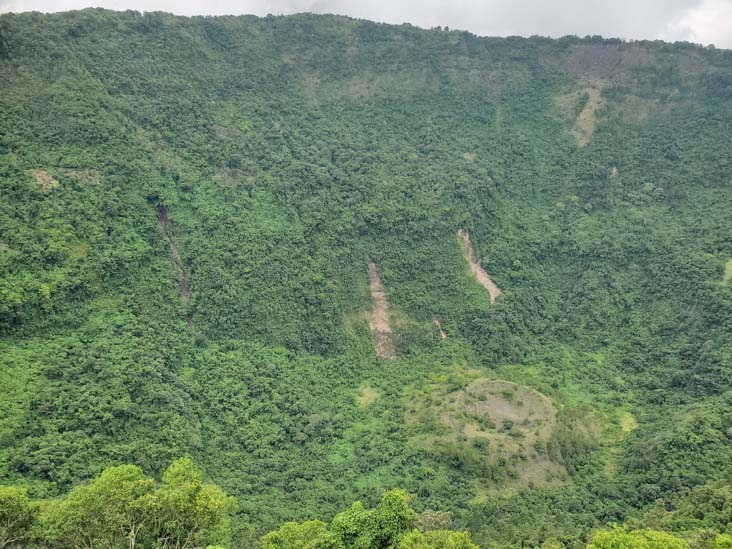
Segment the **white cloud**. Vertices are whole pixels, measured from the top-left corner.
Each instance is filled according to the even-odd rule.
[[[703,0],[702,4],[688,9],[683,12],[670,24],[667,32],[664,37],[670,40],[686,40],[704,45],[713,44],[719,47],[732,48],[732,0]]]
[[[133,9],[141,11],[166,11],[183,15],[208,14],[212,15],[252,13],[258,15],[304,12],[333,13],[392,23],[408,22],[423,27],[444,26],[468,30],[481,35],[534,35],[559,36],[574,34],[581,36],[592,34],[630,39],[686,40],[705,44],[713,43],[720,47],[732,47],[732,0],[210,0],[203,2],[199,0],[0,0],[0,11],[59,11],[94,6],[116,9]]]

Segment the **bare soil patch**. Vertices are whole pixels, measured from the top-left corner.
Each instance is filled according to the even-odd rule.
[[[606,104],[601,92],[606,82],[598,80],[579,90],[555,97],[555,105],[558,111],[565,119],[572,121],[571,135],[576,139],[578,146],[583,147],[588,143],[594,132],[597,122],[597,111]],[[575,110],[583,99],[585,104],[577,115]]]
[[[472,152],[466,152],[463,154],[463,158],[469,161],[474,161],[476,158],[476,153]]]
[[[454,403],[443,410],[440,416],[441,420],[453,430],[458,432],[469,438],[484,437],[497,442],[499,446],[514,452],[526,447],[532,447],[537,440],[548,441],[556,428],[556,410],[548,398],[535,390],[510,382],[485,379],[476,379],[464,390],[454,393]]]
[[[52,176],[48,172],[41,170],[31,170],[31,174],[40,189],[45,192],[49,192],[59,187],[60,187],[60,183]]]
[[[96,185],[100,184],[103,179],[103,175],[99,170],[91,169],[67,169],[63,171],[65,175],[83,184]]]
[[[169,245],[171,262],[178,279],[178,283],[182,302],[186,305],[190,302],[190,293],[185,274],[176,243],[170,236],[168,228],[168,212],[166,206],[162,205],[157,207],[158,219],[158,223],[163,237]],[[192,324],[192,318],[190,314],[186,314],[186,321],[190,327]]]
[[[566,475],[564,467],[550,458],[546,449],[557,427],[557,410],[549,398],[533,389],[511,382],[478,378],[462,389],[457,390],[449,385],[430,388],[429,392],[411,396],[411,402],[406,404],[405,422],[416,435],[412,439],[415,445],[426,448],[443,445],[464,446],[473,447],[473,441],[479,441],[484,457],[494,464],[501,464],[512,472],[507,485],[553,485],[562,482]]]
[[[729,283],[732,279],[732,259],[729,259],[726,263],[723,278],[723,282],[722,280],[723,285],[728,285]]]
[[[372,261],[368,262],[369,281],[373,305],[369,321],[369,325],[372,335],[374,349],[378,357],[386,359],[392,359],[396,358],[396,354],[393,342],[389,311],[389,307],[384,288],[376,264]]]
[[[447,335],[446,334],[442,328],[439,318],[437,316],[433,316],[433,324],[437,329],[439,333],[442,340],[446,340],[447,339]]]
[[[461,229],[458,232],[458,236],[462,237],[466,251],[468,260],[471,270],[480,284],[489,291],[490,299],[490,303],[495,303],[495,300],[503,293],[492,280],[487,272],[483,268],[480,263],[476,258],[468,232]]]

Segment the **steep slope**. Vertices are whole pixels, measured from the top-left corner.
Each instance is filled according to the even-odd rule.
[[[381,358],[390,359],[396,358],[392,336],[391,322],[389,316],[389,307],[388,302],[382,281],[379,274],[377,266],[370,260],[368,264],[369,282],[373,304],[369,322],[369,327],[372,335],[374,350],[377,356]]]
[[[495,301],[502,293],[502,292],[484,269],[476,257],[469,234],[462,229],[458,231],[458,235],[462,240],[464,244],[469,266],[476,279],[482,286],[488,290],[491,303],[495,303]]]
[[[192,454],[210,478],[238,498],[238,518],[260,533],[289,520],[331,516],[357,498],[373,504],[383,490],[399,486],[415,494],[414,508],[450,511],[483,542],[518,546],[554,538],[583,540],[588,527],[616,520],[720,475],[732,454],[726,396],[732,364],[732,285],[721,283],[732,248],[728,214],[732,196],[732,53],[688,45],[594,39],[480,38],[467,33],[384,25],[333,16],[179,18],[165,14],[88,10],[52,15],[0,15],[0,482],[26,486],[33,497],[58,495],[113,464],[132,463],[157,476],[177,456]],[[488,446],[443,430],[470,425],[469,417],[435,417],[469,393],[479,378],[522,387],[520,395],[545,395],[553,429],[536,437],[529,424],[512,430],[481,419]],[[393,360],[379,361],[373,351],[368,314],[373,304],[364,265],[370,257],[387,283]],[[465,251],[454,234],[466,229],[504,294],[493,305],[466,268]],[[531,480],[522,452],[562,482]],[[437,451],[417,442],[430,436],[443,441]],[[379,397],[363,406],[365,386]],[[512,449],[495,452],[489,441]]]

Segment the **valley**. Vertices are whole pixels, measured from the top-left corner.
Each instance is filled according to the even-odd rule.
[[[6,530],[28,547],[204,547],[287,549],[303,547],[497,548],[726,547],[731,529],[732,405],[732,243],[729,226],[732,107],[732,52],[693,44],[586,37],[493,38],[445,28],[423,29],[329,15],[181,17],[163,13],[88,9],[74,12],[0,14],[0,546],[11,546]]]

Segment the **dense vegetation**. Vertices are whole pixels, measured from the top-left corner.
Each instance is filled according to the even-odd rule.
[[[466,547],[729,547],[732,530],[732,391],[732,233],[728,230],[732,188],[732,52],[690,45],[572,38],[482,38],[456,31],[384,25],[332,16],[182,18],[164,14],[88,10],[52,15],[0,15],[0,484],[0,532],[25,523],[23,543],[81,547],[80,532],[93,528],[96,546],[129,546],[129,536],[113,522],[131,511],[151,517],[140,531],[140,547],[218,544],[235,547],[345,546]],[[369,331],[369,259],[377,264],[388,299],[397,359],[377,359]],[[477,256],[503,292],[495,305],[471,274],[457,230],[469,231]],[[172,517],[195,488],[212,504],[192,511],[196,530]],[[492,403],[523,420],[494,422],[484,408]],[[491,393],[488,379],[512,382],[518,389]],[[109,520],[89,525],[87,512],[107,508]],[[547,415],[540,425],[524,397],[536,400]],[[134,503],[118,507],[106,489]]]

